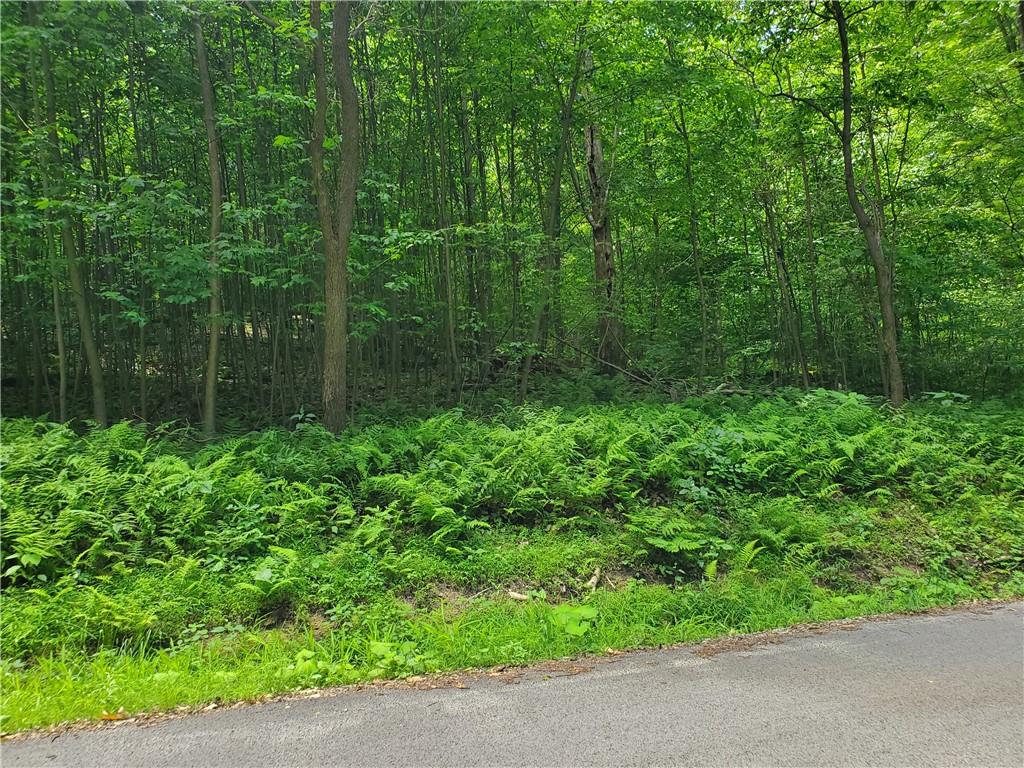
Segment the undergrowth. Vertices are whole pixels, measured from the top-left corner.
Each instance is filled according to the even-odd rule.
[[[645,403],[503,409],[485,420],[456,411],[354,429],[338,438],[309,423],[202,444],[190,432],[122,425],[78,434],[68,427],[25,420],[3,421],[2,666],[4,731],[119,710],[134,712],[322,685],[693,639],[827,618],[1024,594],[1024,411],[993,402],[970,405],[944,399],[894,412],[860,395],[818,391],[768,397],[711,397],[670,404]]]

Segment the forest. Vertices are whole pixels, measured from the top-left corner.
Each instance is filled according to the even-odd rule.
[[[5,3],[3,15],[3,392],[6,413],[70,419],[202,422],[208,428],[281,424],[300,411],[316,413],[333,430],[369,403],[393,400],[457,404],[500,379],[522,400],[529,397],[532,373],[596,368],[686,394],[753,384],[815,386],[884,394],[895,404],[933,390],[991,396],[1020,386],[1024,356],[1024,149],[1024,36],[1019,5],[1003,3],[740,4],[724,3],[369,3],[304,7],[294,3],[110,3]]]
[[[2,103],[0,118],[0,340],[2,344],[0,732],[243,700],[303,689],[681,642],[796,623],[1024,596],[1024,2],[644,2],[334,2],[278,0],[2,2]]]

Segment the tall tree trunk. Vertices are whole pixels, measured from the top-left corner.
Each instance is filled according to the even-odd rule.
[[[476,189],[477,179],[473,169],[473,151],[469,121],[469,104],[465,91],[460,92],[460,102],[459,120],[462,155],[462,166],[461,171],[464,196],[464,220],[467,227],[471,229],[475,226],[476,204]],[[468,305],[474,312],[479,307],[478,286],[479,270],[477,264],[477,249],[473,243],[473,234],[464,237],[466,258],[466,280]],[[480,329],[482,318],[478,315],[473,324],[472,339],[472,358],[478,363],[483,353]]]
[[[216,400],[222,315],[218,245],[217,241],[220,233],[222,213],[222,186],[220,168],[220,151],[215,116],[214,97],[200,17],[196,16],[193,23],[196,46],[203,110],[203,117],[207,140],[207,151],[211,198],[210,203],[209,254],[208,258],[210,299],[209,306],[209,338],[207,352],[203,407],[203,427],[205,435],[212,435],[216,428]]]
[[[320,0],[311,0],[310,5],[311,28],[316,32],[313,43],[314,112],[309,147],[311,166],[311,179],[321,232],[325,262],[325,277],[328,262],[336,259],[336,229],[331,193],[327,184],[324,159],[324,143],[326,131],[326,119],[328,108],[328,92],[323,37],[321,26],[322,13]]]
[[[44,238],[51,285],[54,321],[54,331],[58,363],[58,408],[59,420],[64,423],[67,419],[67,388],[68,370],[58,265],[55,238],[51,218],[48,212],[45,217]],[[59,171],[60,154],[52,130],[55,126],[55,104],[51,111],[47,98],[47,113],[44,118],[39,100],[37,83],[34,71],[31,78],[31,85],[34,121],[41,126],[46,125],[49,139],[40,147],[39,164],[43,195],[49,199],[51,195],[51,175]],[[30,27],[38,23],[38,8],[34,2],[25,5],[26,22]],[[48,95],[52,89],[52,74],[44,85]],[[45,66],[40,68],[49,71],[49,56],[47,49]],[[52,111],[53,119],[49,119]],[[45,41],[42,47],[46,49]]]
[[[620,301],[608,208],[608,176],[604,164],[603,146],[599,127],[593,119],[584,129],[587,178],[590,201],[590,210],[586,212],[592,234],[595,263],[595,288],[599,315],[597,330],[597,357],[603,371],[610,372],[623,369],[625,364],[624,331],[619,311]],[[588,49],[583,50],[583,68],[586,78],[583,98],[591,104],[589,81],[594,69],[592,52]]]
[[[453,396],[457,400],[461,397],[463,384],[462,367],[456,340],[456,310],[452,271],[450,222],[448,206],[449,165],[448,152],[448,140],[443,103],[442,62],[441,56],[440,5],[435,5],[434,56],[434,87],[437,139],[439,151],[439,171],[437,187],[439,224],[442,231],[442,250],[443,296],[446,309],[446,349],[449,360],[449,379]]]
[[[477,255],[478,277],[476,281],[477,289],[477,312],[483,327],[481,345],[486,354],[481,356],[480,365],[481,378],[490,368],[490,352],[493,340],[493,332],[490,315],[491,299],[491,271],[490,267],[491,247],[484,247]],[[473,107],[475,127],[476,162],[478,182],[480,219],[486,223],[488,216],[487,179],[486,164],[486,150],[482,135],[480,111],[480,93],[474,89],[473,96]]]
[[[793,349],[794,355],[800,371],[803,389],[810,389],[809,373],[801,338],[798,310],[790,279],[774,210],[774,203],[771,190],[764,193],[764,205],[770,246],[774,254],[776,278],[779,286],[781,310]]]
[[[348,345],[347,327],[348,259],[349,241],[353,225],[360,158],[360,130],[358,97],[354,82],[349,44],[351,2],[339,2],[334,7],[332,38],[332,51],[335,85],[341,104],[341,134],[340,163],[335,194],[334,220],[337,224],[325,227],[325,263],[324,286],[325,295],[323,381],[324,426],[330,431],[339,432],[344,428],[347,418],[347,367]],[[317,77],[316,106],[320,132],[319,141],[320,163],[319,176],[318,209],[327,206],[326,184],[322,177],[323,130],[326,107],[326,84],[323,69],[323,53],[320,47],[319,60],[314,62]],[[310,7],[316,9],[316,26],[319,27],[319,3],[315,0]],[[333,230],[333,243],[326,237],[328,228]],[[321,224],[331,224],[326,219],[322,211]]]
[[[798,125],[797,129],[798,139],[798,153],[800,165],[804,206],[805,232],[806,236],[812,320],[815,328],[815,357],[820,377],[825,364],[825,353],[826,343],[824,327],[821,314],[818,281],[818,256],[815,242],[813,209],[810,186],[810,176],[807,162],[805,140],[802,128]],[[793,91],[791,75],[787,71],[788,90]]]
[[[842,92],[843,120],[840,134],[844,166],[844,178],[848,199],[864,237],[872,263],[882,320],[881,338],[889,388],[889,399],[893,407],[902,407],[905,392],[902,368],[898,355],[897,324],[893,286],[893,271],[884,253],[881,235],[878,228],[861,201],[857,189],[852,150],[852,97],[851,64],[847,21],[843,5],[839,0],[831,0],[828,6],[836,23],[840,43],[842,67]]]
[[[100,426],[106,426],[107,419],[103,372],[93,329],[91,310],[88,299],[83,272],[77,253],[77,247],[70,208],[64,207],[61,224],[61,239],[63,255],[67,265],[70,287],[79,323],[81,342],[88,365],[92,392],[93,418]],[[65,192],[57,127],[55,86],[48,41],[44,39],[41,50],[42,67],[44,80],[49,141],[51,158],[50,163],[55,192],[59,196]]]
[[[530,344],[522,360],[517,397],[519,403],[524,402],[535,350],[539,350],[543,322],[550,309],[551,302],[555,292],[555,277],[560,261],[558,240],[561,230],[561,184],[565,158],[570,138],[574,104],[576,100],[583,60],[581,49],[577,53],[575,70],[567,97],[562,97],[558,126],[557,142],[553,165],[541,212],[543,229],[545,236],[545,247],[537,263],[541,273],[540,295],[533,321]],[[577,39],[582,41],[582,29],[577,29]]]
[[[800,157],[804,202],[805,224],[809,270],[809,284],[812,316],[815,332],[815,353],[817,366],[821,369],[825,364],[825,355],[826,341],[820,306],[820,301],[817,277],[818,265],[818,257],[815,243],[813,213],[810,190],[809,177],[802,136],[801,135],[800,150]]]
[[[65,335],[63,325],[63,312],[61,304],[60,292],[56,275],[56,266],[55,249],[52,232],[48,236],[48,246],[52,273],[51,277],[56,341],[58,361],[58,404],[60,421],[64,423],[67,419],[67,404],[68,374],[67,355],[65,345]]]
[[[692,146],[686,122],[684,109],[680,104],[679,113],[678,129],[684,141],[686,156],[685,172],[689,202],[689,237],[699,297],[701,322],[701,344],[699,366],[699,388],[704,389],[707,367],[708,331],[708,307],[707,292],[704,280],[699,230],[700,217],[695,188],[693,172]]]

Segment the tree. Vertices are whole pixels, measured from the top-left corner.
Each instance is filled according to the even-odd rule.
[[[583,68],[586,85],[581,95],[590,112],[584,132],[585,161],[589,208],[585,213],[591,229],[593,242],[595,289],[598,315],[596,356],[603,369],[609,373],[625,367],[624,331],[620,311],[621,304],[608,206],[610,169],[605,166],[603,144],[590,85],[594,71],[593,53],[589,48],[583,50]]]
[[[360,158],[359,144],[360,136],[358,96],[354,84],[349,46],[351,2],[341,2],[334,5],[334,21],[332,29],[332,51],[335,85],[341,104],[341,144],[333,220],[323,212],[328,204],[322,167],[323,129],[326,90],[322,47],[315,65],[317,83],[317,123],[319,135],[312,143],[319,143],[320,169],[314,172],[321,178],[316,184],[322,224],[325,233],[332,228],[332,236],[324,238],[325,248],[324,289],[325,299],[323,395],[324,413],[323,423],[330,431],[339,432],[345,425],[347,416],[348,290],[348,265],[349,243],[353,225]],[[319,29],[319,1],[313,0],[311,11],[315,6],[317,18],[313,29]],[[321,46],[318,37],[314,47]]]
[[[541,215],[543,231],[546,239],[542,254],[538,260],[538,268],[541,274],[540,296],[535,310],[529,349],[523,354],[516,400],[521,403],[525,400],[529,376],[535,353],[541,345],[543,323],[550,312],[551,303],[557,287],[556,278],[560,267],[559,240],[562,224],[561,201],[561,186],[565,161],[569,148],[574,109],[582,73],[585,51],[581,46],[586,32],[585,24],[581,24],[575,30],[574,37],[577,42],[575,54],[575,67],[569,86],[567,95],[563,94],[560,83],[556,81],[551,84],[558,94],[560,104],[557,125],[557,135],[551,172],[544,196],[541,200]]]
[[[71,207],[66,199],[63,204],[60,231],[60,241],[67,268],[72,296],[78,319],[81,342],[87,360],[92,392],[93,418],[98,424],[105,426],[107,421],[105,386],[102,366],[93,328],[91,308],[77,246]],[[48,166],[55,175],[52,184],[54,194],[58,196],[66,192],[57,125],[56,102],[56,92],[49,43],[45,37],[41,44],[41,63],[45,88],[48,135],[51,157]]]
[[[893,266],[886,256],[878,226],[867,212],[861,199],[854,170],[852,122],[853,113],[851,63],[847,17],[843,3],[838,0],[830,0],[828,7],[835,21],[840,43],[842,70],[842,124],[840,135],[843,159],[843,170],[846,193],[850,204],[866,242],[872,265],[882,321],[881,335],[887,372],[889,401],[895,407],[899,407],[904,403],[905,391],[902,368],[898,352],[897,327],[898,323],[893,290]]]
[[[220,161],[220,149],[215,114],[214,95],[200,15],[193,18],[193,24],[203,112],[203,119],[207,142],[207,159],[209,174],[210,205],[209,246],[209,333],[204,390],[203,419],[204,433],[211,435],[216,431],[216,400],[221,329],[221,282],[218,250],[222,213],[222,197]]]
[[[286,424],[313,412],[338,431],[355,404],[473,402],[482,387],[525,402],[540,376],[568,375],[593,360],[602,372],[682,393],[726,387],[839,386],[899,399],[938,389],[986,395],[1013,391],[1024,372],[1024,171],[1019,4],[882,4],[859,0],[812,4],[408,4],[138,3],[10,3],[1,15],[3,102],[0,108],[0,285],[4,413],[225,425]]]

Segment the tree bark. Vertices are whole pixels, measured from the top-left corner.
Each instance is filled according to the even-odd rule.
[[[685,174],[689,199],[689,237],[694,268],[697,281],[701,321],[701,344],[699,364],[699,388],[703,389],[705,382],[707,370],[708,328],[708,309],[707,292],[703,276],[703,268],[699,229],[700,219],[693,174],[692,148],[683,107],[679,105],[679,119],[677,127],[684,141],[685,151]]]
[[[795,359],[800,369],[802,384],[805,390],[810,388],[809,373],[801,338],[798,310],[790,279],[774,210],[774,203],[771,190],[764,192],[764,203],[769,244],[774,255],[776,276],[779,287],[781,310],[793,349]]]
[[[335,85],[341,104],[341,138],[340,161],[335,194],[333,244],[325,238],[325,316],[323,386],[324,426],[332,432],[341,432],[347,419],[347,360],[348,344],[347,329],[348,261],[349,241],[353,225],[360,160],[360,133],[358,97],[354,82],[349,44],[351,2],[340,2],[335,5],[332,34],[332,51]],[[323,70],[323,56],[321,47],[317,74],[317,112],[326,111],[326,86]],[[320,171],[322,177],[322,149],[324,114],[320,114]],[[328,205],[325,194],[318,194],[318,208]],[[310,6],[316,8],[319,23],[319,3],[315,0]],[[325,193],[326,184],[321,177],[320,190]]]
[[[463,89],[460,93],[460,103],[459,120],[462,156],[462,167],[461,171],[464,197],[464,220],[467,228],[473,228],[475,224],[476,204],[476,187],[477,179],[473,169],[473,152],[469,122],[469,102]],[[470,235],[463,239],[466,256],[466,276],[467,298],[469,307],[475,311],[479,305],[478,293],[479,289],[478,283],[477,250],[472,241],[473,236]],[[478,314],[473,324],[472,337],[472,358],[478,362],[483,354],[480,329],[482,317]]]
[[[892,268],[886,258],[879,229],[865,208],[859,196],[854,169],[852,149],[852,97],[851,64],[847,21],[843,4],[837,0],[831,0],[828,6],[836,23],[840,43],[842,67],[842,95],[843,117],[840,135],[844,166],[844,178],[848,199],[866,242],[873,268],[882,321],[881,337],[891,405],[898,408],[903,404],[905,397],[903,374],[898,352],[897,331],[897,317],[894,299]]]
[[[70,210],[65,207],[61,223],[61,239],[63,255],[67,264],[69,281],[79,323],[81,340],[89,370],[93,407],[93,418],[101,426],[107,426],[107,417],[103,373],[93,328],[91,310],[86,292],[85,280],[77,253],[77,247]],[[65,190],[57,129],[55,85],[48,42],[44,39],[41,50],[41,59],[44,81],[48,130],[52,170],[56,195],[63,195]]]
[[[203,427],[205,435],[212,435],[216,428],[216,402],[220,339],[222,322],[221,291],[221,281],[219,269],[218,239],[220,234],[222,213],[222,188],[220,168],[220,151],[215,116],[214,96],[200,16],[196,16],[193,23],[203,107],[203,118],[207,140],[207,154],[210,183],[210,217],[208,266],[210,271],[209,282],[210,297],[208,326],[209,330],[203,404]]]
[[[527,349],[522,361],[516,402],[522,403],[525,399],[529,377],[535,352],[539,350],[544,320],[549,313],[552,300],[556,289],[555,280],[560,261],[558,240],[561,230],[561,183],[565,159],[570,138],[573,110],[577,95],[583,60],[582,51],[577,51],[575,70],[567,98],[562,99],[558,124],[558,135],[551,175],[543,202],[541,213],[543,230],[546,237],[544,250],[538,260],[538,265],[541,275],[540,295],[531,330],[531,347]],[[577,39],[582,38],[582,30],[577,30]]]
[[[592,116],[584,131],[587,180],[590,199],[590,210],[586,212],[592,234],[595,265],[595,288],[599,315],[597,329],[597,356],[602,371],[608,373],[623,369],[625,365],[624,330],[619,311],[620,301],[608,209],[609,186],[607,173],[604,164],[603,146],[599,127]],[[583,95],[586,102],[591,103],[589,81],[593,73],[593,57],[590,49],[583,49],[583,66],[586,82]]]
[[[446,349],[449,365],[448,371],[452,394],[455,400],[461,398],[463,384],[462,367],[456,340],[456,311],[452,269],[450,219],[448,207],[449,164],[448,151],[448,140],[443,103],[441,50],[439,21],[440,5],[435,5],[434,56],[434,87],[437,141],[439,150],[439,171],[437,187],[437,201],[439,224],[442,231],[442,253],[443,297],[446,308]]]
[[[53,228],[50,215],[46,213],[44,230],[46,255],[49,267],[54,319],[54,331],[58,363],[58,395],[57,408],[60,422],[65,422],[67,418],[67,361],[58,265]],[[55,128],[55,103],[53,110],[53,121],[49,117],[50,109],[45,117],[40,106],[36,76],[32,74],[31,85],[34,122],[41,126],[46,126],[48,139],[40,148],[39,165],[43,196],[49,199],[51,194],[50,174],[59,170],[59,147],[54,140],[55,135],[49,132],[52,124]],[[26,24],[33,27],[38,23],[37,7],[34,2],[25,5]],[[51,170],[51,161],[58,165]],[[50,68],[47,55],[46,71]],[[43,363],[44,376],[47,369]],[[45,86],[48,93],[51,86]],[[43,350],[37,350],[40,357]]]
[[[809,269],[809,282],[812,316],[815,332],[815,351],[817,366],[821,369],[825,364],[825,349],[827,345],[821,313],[817,276],[818,266],[818,257],[815,243],[813,213],[810,191],[809,176],[804,150],[803,139],[801,134],[800,149],[801,174],[804,199],[805,226]]]

